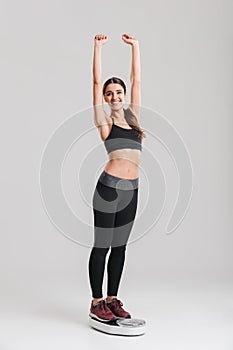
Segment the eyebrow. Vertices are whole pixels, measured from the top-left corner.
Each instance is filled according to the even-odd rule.
[[[118,91],[116,92],[121,91],[122,92],[124,90],[120,89],[119,89],[115,91]],[[107,92],[105,93],[112,92],[112,90],[107,90],[109,91],[105,91]]]

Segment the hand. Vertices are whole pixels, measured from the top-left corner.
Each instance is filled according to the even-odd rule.
[[[102,47],[108,40],[108,36],[104,34],[97,34],[94,38],[94,44],[99,47]]]
[[[139,43],[137,42],[139,41],[130,34],[123,34],[122,36],[122,40],[126,43],[132,45]]]

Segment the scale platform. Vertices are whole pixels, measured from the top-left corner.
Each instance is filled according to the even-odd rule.
[[[109,321],[104,321],[94,318],[89,315],[89,325],[93,328],[106,333],[114,335],[119,335],[132,336],[143,335],[145,332],[146,324],[145,320],[133,318],[128,319],[124,318],[117,318],[113,320]]]

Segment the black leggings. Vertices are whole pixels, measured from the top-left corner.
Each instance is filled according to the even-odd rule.
[[[94,244],[92,248],[89,260],[89,277],[93,298],[103,298],[102,289],[106,256],[111,245],[111,250],[108,261],[107,268],[108,277],[107,292],[107,296],[117,296],[119,286],[125,259],[125,252],[127,243],[134,221],[136,213],[138,198],[138,179],[122,179],[109,174],[103,171],[97,182],[92,200],[94,216]]]

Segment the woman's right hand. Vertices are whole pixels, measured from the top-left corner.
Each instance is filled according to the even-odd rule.
[[[104,34],[97,34],[94,38],[94,45],[100,47],[101,47],[106,43],[107,43],[108,40],[108,36]]]

